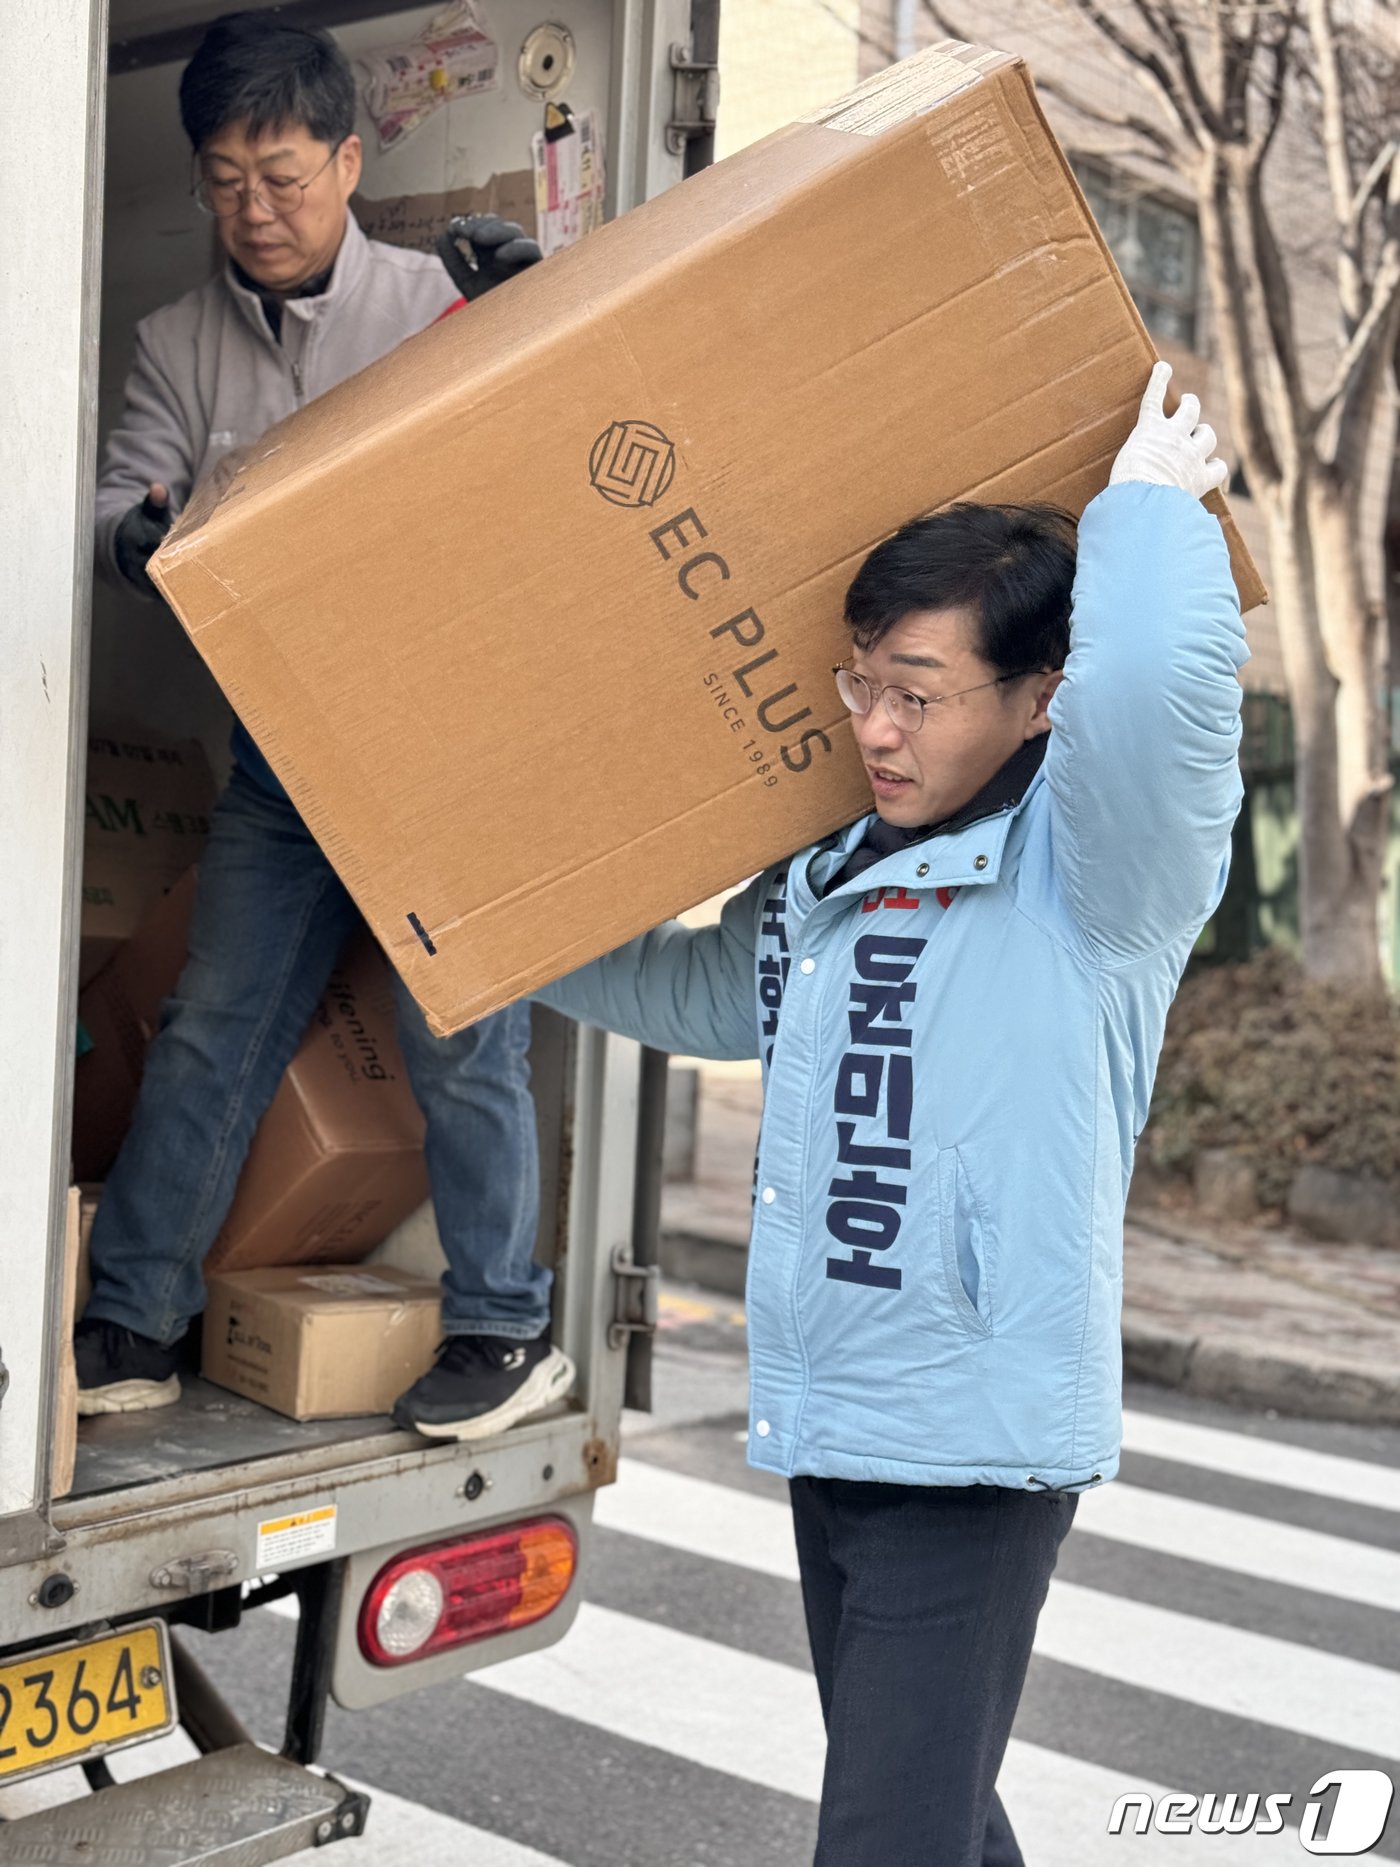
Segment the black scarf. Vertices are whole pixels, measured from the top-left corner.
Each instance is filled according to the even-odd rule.
[[[907,829],[886,823],[877,816],[871,820],[859,845],[851,851],[844,864],[822,892],[826,895],[893,854],[933,837],[951,834],[985,818],[999,814],[1018,805],[1045,758],[1050,734],[1044,733],[1024,742],[995,775],[959,810],[938,823]]]

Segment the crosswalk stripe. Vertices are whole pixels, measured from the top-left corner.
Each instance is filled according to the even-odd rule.
[[[1037,1634],[1036,1652],[1083,1671],[1361,1751],[1374,1750],[1388,1732],[1400,1732],[1400,1673],[1057,1579],[1052,1582]],[[789,1514],[782,1504],[637,1461],[623,1461],[619,1483],[598,1495],[595,1520],[609,1528],[791,1580],[798,1575]]]
[[[1012,1738],[996,1785],[1027,1857],[1041,1867],[1096,1867],[1097,1862],[1120,1867],[1127,1849],[1135,1865],[1139,1849],[1153,1854],[1164,1867],[1174,1867],[1177,1860],[1192,1867],[1211,1867],[1218,1861],[1229,1867],[1279,1867],[1311,1860],[1294,1826],[1274,1835],[1167,1837],[1152,1829],[1140,1837],[1133,1835],[1134,1815],[1130,1812],[1119,1838],[1107,1835],[1109,1813],[1118,1799],[1130,1790],[1147,1792],[1155,1802],[1170,1791],[1153,1783]],[[1173,1842],[1184,1850],[1180,1856],[1166,1844]],[[1214,1783],[1204,1793],[1218,1793]]]
[[[365,1836],[340,1843],[331,1858],[336,1867],[385,1867],[388,1862],[412,1863],[412,1867],[530,1867],[567,1867],[567,1863],[527,1846],[404,1799],[367,1783],[357,1782],[352,1785],[370,1794],[371,1808]],[[324,1849],[310,1849],[289,1857],[286,1867],[328,1867]]]
[[[1037,1629],[1035,1651],[1062,1664],[1234,1716],[1359,1751],[1391,1750],[1400,1726],[1400,1673],[1252,1632],[1066,1582],[1053,1581]]]
[[[617,1736],[659,1748],[766,1788],[812,1800],[819,1798],[825,1741],[814,1679],[792,1667],[587,1602],[560,1644],[473,1674],[473,1682],[603,1728]]]
[[[808,1673],[682,1632],[586,1603],[562,1644],[502,1664],[474,1677],[476,1684],[764,1787],[812,1801],[819,1798],[825,1741],[815,1685]],[[1012,1739],[998,1782],[1014,1824],[1042,1867],[1091,1867],[1121,1861],[1123,1847],[1150,1851],[1168,1845],[1173,1863],[1222,1862],[1237,1867],[1274,1867],[1305,1857],[1293,1833],[1270,1837],[1108,1836],[1108,1815],[1117,1797],[1132,1788],[1157,1796],[1167,1791],[1094,1764]]]
[[[1315,1451],[1274,1440],[1129,1409],[1123,1415],[1123,1446],[1126,1451],[1193,1465],[1230,1476],[1258,1481],[1382,1510],[1400,1512],[1400,1468]]]
[[[596,1492],[593,1521],[601,1526],[720,1561],[729,1562],[795,1582],[799,1576],[791,1513],[785,1504],[640,1460],[623,1458],[616,1483]]]
[[[1340,1537],[1121,1482],[1115,1482],[1081,1498],[1075,1521],[1075,1530],[1270,1581],[1400,1613],[1400,1554]]]

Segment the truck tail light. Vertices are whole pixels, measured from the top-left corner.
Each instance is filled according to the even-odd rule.
[[[577,1540],[571,1525],[560,1517],[547,1517],[410,1551],[395,1557],[380,1571],[366,1593],[359,1617],[358,1641],[365,1658],[377,1666],[395,1666],[538,1621],[553,1610],[567,1593],[577,1567]]]

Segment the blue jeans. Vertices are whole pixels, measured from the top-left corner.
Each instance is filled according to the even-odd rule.
[[[1023,1867],[1022,1856],[995,1785],[1023,1685],[1038,1618],[1062,1541],[1073,1521],[1078,1497],[981,1486],[933,1488],[797,1476],[790,1483],[804,1610],[828,1740],[814,1867]]]
[[[105,1187],[91,1236],[92,1293],[85,1315],[110,1320],[169,1345],[204,1307],[203,1262],[228,1212],[253,1134],[299,1044],[359,915],[354,903],[290,802],[236,763],[201,860],[188,960],[150,1050],[133,1124]],[[518,1003],[445,1040],[432,1036],[419,1009],[395,973],[398,1032],[411,1084],[426,1120],[426,1161],[447,1268],[443,1282],[443,1334],[488,1334],[527,1340],[547,1327],[552,1273],[533,1259],[539,1200],[537,1136],[528,1070],[529,1008]]]

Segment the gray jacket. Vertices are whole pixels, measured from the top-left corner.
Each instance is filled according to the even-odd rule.
[[[359,371],[435,320],[460,296],[437,257],[368,240],[352,216],[324,294],[285,302],[280,343],[273,338],[258,296],[238,283],[229,267],[177,301],[154,312],[137,326],[134,360],[127,380],[122,420],[109,437],[95,494],[97,567],[126,589],[113,556],[113,536],[123,516],[158,481],[168,486],[173,514],[180,512],[195,484],[228,452],[257,440],[272,424]]]

